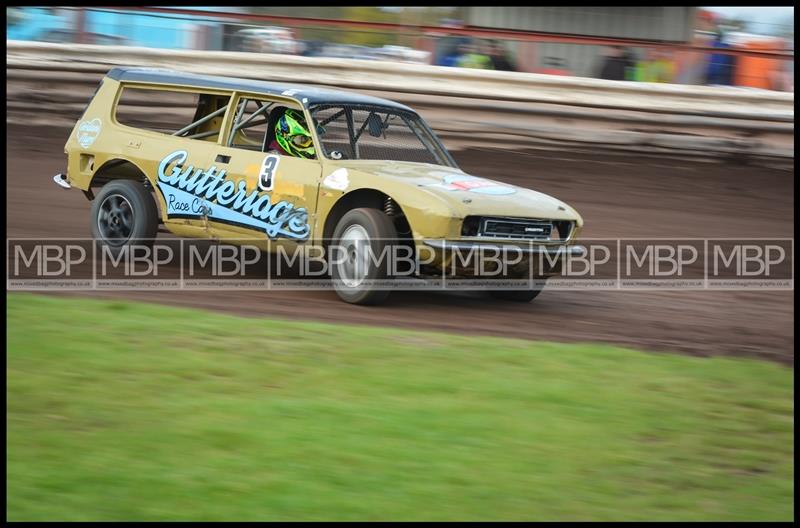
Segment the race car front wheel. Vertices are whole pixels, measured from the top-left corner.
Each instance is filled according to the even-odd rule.
[[[386,257],[391,245],[397,241],[397,231],[389,217],[380,210],[367,208],[358,208],[348,212],[340,219],[335,229],[328,254],[333,287],[340,298],[348,303],[359,304],[377,304],[385,300],[390,292],[386,284],[375,284],[390,277],[391,273],[389,266],[391,260]]]
[[[116,257],[124,247],[132,245],[152,245],[158,231],[158,211],[154,200],[142,183],[130,180],[114,180],[105,185],[92,203],[91,214],[91,230],[93,238]]]

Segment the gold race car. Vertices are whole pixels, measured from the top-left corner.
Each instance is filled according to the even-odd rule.
[[[325,248],[333,287],[344,301],[373,305],[388,296],[396,272],[374,259],[388,248],[400,248],[413,257],[412,277],[476,277],[467,262],[486,260],[484,251],[500,251],[502,262],[511,262],[506,276],[544,279],[558,272],[563,258],[581,251],[575,240],[584,221],[572,207],[545,194],[464,173],[423,119],[409,107],[387,100],[345,91],[156,69],[119,67],[111,70],[104,78],[66,143],[67,172],[53,177],[59,186],[81,189],[91,202],[91,233],[98,244],[116,250],[155,239],[160,226],[177,236],[252,244],[269,252],[315,245]],[[541,291],[541,282],[527,289],[489,289],[497,298],[530,301]]]

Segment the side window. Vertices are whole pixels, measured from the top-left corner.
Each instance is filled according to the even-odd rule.
[[[235,110],[233,122],[228,137],[227,146],[259,152],[276,151],[280,154],[309,159],[315,159],[316,155],[312,138],[305,123],[302,110],[282,102],[272,101],[265,99],[242,97],[238,102]],[[280,141],[276,137],[276,125],[280,118],[288,111],[292,111],[294,122],[285,134],[292,138],[294,146],[288,146],[288,153],[280,145]],[[284,135],[284,141],[288,140]]]
[[[241,98],[237,106],[234,120],[228,140],[228,146],[261,152],[265,150],[267,138],[268,125],[274,126],[270,119],[279,117],[271,112],[276,108],[277,104],[271,101],[247,98]]]
[[[329,107],[313,111],[312,114],[318,133],[321,137],[323,151],[328,156],[335,152],[339,154],[346,159],[354,159],[355,157],[350,139],[351,132],[348,126],[345,110],[341,107]]]
[[[148,89],[132,86],[124,86],[115,111],[115,117],[119,124],[170,135],[216,142],[219,136],[223,118],[230,100],[230,96],[193,92]]]

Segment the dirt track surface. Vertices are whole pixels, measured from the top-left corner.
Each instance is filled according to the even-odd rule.
[[[674,351],[703,356],[719,355],[761,357],[793,365],[793,292],[781,291],[713,292],[683,291],[545,291],[531,304],[506,303],[475,294],[436,292],[396,292],[383,307],[364,307],[345,304],[332,292],[313,291],[127,292],[83,292],[67,294],[107,298],[123,298],[237,313],[242,315],[379,325],[570,342],[606,342],[657,351]],[[586,223],[582,236],[591,238],[686,237],[793,237],[793,173],[773,169],[680,161],[675,159],[618,157],[485,148],[453,152],[458,164],[467,172],[543,191],[567,202],[581,213]],[[70,130],[62,128],[9,126],[7,144],[7,237],[89,237],[89,203],[79,191],[63,191],[52,182],[53,175],[64,170],[63,146]]]

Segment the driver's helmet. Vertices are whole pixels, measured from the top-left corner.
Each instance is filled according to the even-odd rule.
[[[301,113],[292,109],[287,109],[281,117],[276,123],[275,130],[276,141],[284,151],[294,156],[309,159],[315,158],[315,153],[311,136],[306,127],[305,120]]]

